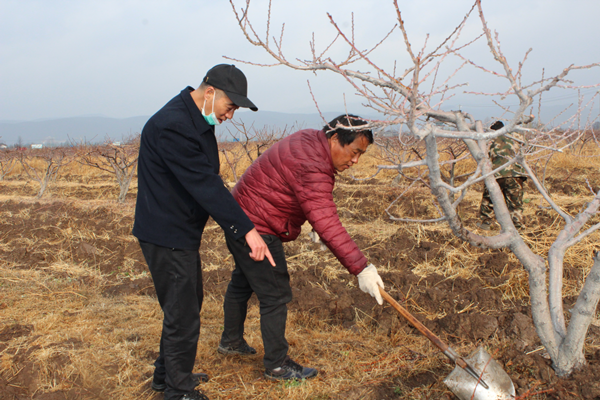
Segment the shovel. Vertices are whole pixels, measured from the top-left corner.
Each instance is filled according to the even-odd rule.
[[[463,358],[428,329],[380,287],[379,289],[382,296],[389,303],[409,322],[420,332],[425,336],[451,360],[457,365],[444,381],[450,390],[461,400],[503,400],[514,399],[516,395],[513,383],[508,375],[502,368],[481,346],[467,358]]]

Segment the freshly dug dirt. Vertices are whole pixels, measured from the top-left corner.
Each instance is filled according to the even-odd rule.
[[[442,263],[457,240],[436,230],[424,231],[418,239],[401,228],[383,240],[372,239],[360,234],[354,235],[359,247],[363,248],[371,262],[389,267],[381,275],[390,294],[408,309],[432,331],[454,347],[469,343],[472,349],[491,340],[505,345],[493,355],[512,377],[521,398],[578,399],[600,399],[600,351],[585,355],[589,366],[566,379],[558,379],[540,346],[527,304],[504,300],[503,286],[520,267],[506,252],[470,249],[475,255],[474,274],[470,277],[448,278],[438,274],[416,275],[413,268],[425,262]],[[72,279],[76,288],[99,285],[103,296],[110,298],[125,296],[155,296],[151,277],[143,275],[146,265],[136,240],[130,234],[133,220],[130,214],[117,212],[104,207],[85,209],[60,200],[51,203],[4,201],[2,207],[0,261],[17,269],[42,269],[65,260],[90,272],[75,276],[55,270],[47,270],[57,279]],[[294,299],[289,305],[290,312],[302,314],[331,325],[357,330],[360,323],[390,337],[404,331],[414,331],[390,305],[378,306],[371,297],[357,288],[356,278],[343,272],[335,279],[324,276],[324,269],[318,266],[292,270],[291,277]],[[35,344],[36,332],[33,326],[0,322],[0,349],[20,370],[0,374],[0,399],[68,399],[101,398],[102,386],[81,388],[76,380],[69,390],[39,390],[40,370],[30,356],[37,348]],[[206,232],[201,252],[206,270],[203,274],[206,296],[221,297],[225,292],[232,266],[221,232],[213,223]],[[448,365],[437,371],[417,371],[402,383],[379,383],[336,393],[333,399],[384,399],[403,398],[404,391],[417,387],[428,388],[453,369]],[[348,211],[347,219],[364,222],[382,217],[383,208],[371,204],[366,212]],[[57,356],[46,361],[43,373],[47,375],[68,367],[73,361],[69,357]],[[288,258],[297,256],[308,248],[303,237],[285,247]],[[70,338],[54,346],[76,349],[86,346],[81,340]],[[338,198],[363,198],[369,194],[360,190],[335,193]],[[145,351],[134,355],[150,362],[157,356],[156,351]],[[420,213],[419,199],[412,199],[402,207]],[[592,342],[600,339],[599,328],[591,327],[588,338]],[[580,279],[575,268],[567,269],[568,279]],[[15,340],[24,345],[17,350],[4,351]],[[8,299],[0,295],[0,314],[7,306]],[[124,342],[141,341],[141,336],[132,335],[124,338]],[[66,321],[78,312],[64,311],[61,317]],[[102,367],[109,373],[118,371],[119,365]],[[332,254],[325,252],[320,257],[330,258]],[[448,392],[436,398],[449,398]]]

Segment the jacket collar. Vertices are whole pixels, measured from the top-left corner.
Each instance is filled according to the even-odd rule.
[[[197,131],[201,134],[203,134],[209,131],[214,133],[214,127],[208,124],[205,120],[200,110],[194,101],[191,96],[191,92],[194,91],[194,87],[188,86],[179,93],[192,119],[194,125]]]

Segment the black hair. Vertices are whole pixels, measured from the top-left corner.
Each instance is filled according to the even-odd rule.
[[[197,90],[204,92],[205,91],[210,87],[211,87],[214,89],[216,98],[214,99],[216,100],[220,99],[223,94],[226,94],[220,89],[216,88],[216,87],[211,85],[204,81],[199,85],[199,86]]]
[[[374,140],[372,131],[368,129],[360,130],[353,130],[347,129],[341,126],[356,126],[365,125],[368,123],[358,116],[350,114],[344,114],[337,117],[324,126],[323,130],[328,138],[330,138],[336,133],[340,145],[345,146],[353,142],[357,136],[363,136],[368,140],[369,144],[372,144]]]
[[[490,129],[494,130],[498,130],[504,127],[504,126],[503,122],[499,121],[495,121],[490,127]]]

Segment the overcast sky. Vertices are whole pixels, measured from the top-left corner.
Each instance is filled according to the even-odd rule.
[[[237,25],[229,2],[225,0],[77,0],[0,0],[0,120],[28,120],[86,115],[100,115],[119,118],[152,114],[187,85],[197,87],[208,68],[226,61],[223,56],[263,63],[273,62],[268,55],[248,42]],[[600,61],[600,0],[484,0],[484,9],[490,28],[499,32],[503,50],[515,69],[529,47],[533,48],[526,65],[525,78],[536,81],[544,68],[547,75],[557,73],[572,63],[581,65]],[[317,40],[317,48],[321,50],[334,35],[334,29],[326,16],[328,11],[346,31],[351,27],[351,12],[354,11],[355,35],[361,49],[377,43],[394,24],[396,15],[391,0],[273,0],[271,29],[278,38],[281,25],[285,21],[284,52],[290,59],[310,57],[309,42],[313,31]],[[354,90],[337,75],[325,72],[315,75],[286,68],[250,66],[235,62],[248,76],[250,98],[260,110],[286,112],[316,112],[307,84],[308,79],[323,111],[342,111],[344,98],[354,112],[360,113]],[[419,49],[428,33],[430,50],[452,31],[472,5],[472,0],[398,0],[413,45]],[[401,35],[397,29],[386,45],[373,54],[373,59],[383,67],[403,69],[409,65]],[[471,69],[456,78],[470,84],[466,90],[492,90],[491,79]],[[267,0],[252,1],[250,16],[258,31],[264,34],[267,8]],[[576,84],[600,83],[600,69],[590,72],[576,72],[571,76]],[[481,30],[479,19],[473,14],[462,34],[463,42],[476,36]],[[490,54],[482,44],[468,54],[483,65],[494,66]],[[556,90],[545,95],[548,100],[559,102],[577,101],[571,94]],[[477,107],[482,105],[476,100],[457,98],[462,107]],[[339,47],[334,49],[333,55],[342,54]],[[243,5],[242,1],[235,0],[238,7]],[[598,89],[587,89],[586,94]]]

